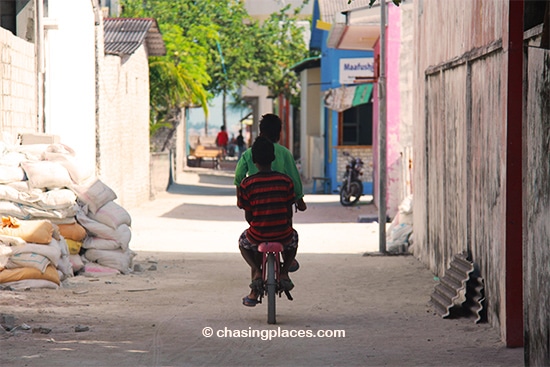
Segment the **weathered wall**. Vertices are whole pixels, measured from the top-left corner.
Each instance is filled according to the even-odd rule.
[[[131,208],[149,200],[150,192],[150,185],[149,164],[150,160],[149,145],[149,95],[148,62],[146,49],[142,46],[130,56],[122,58],[118,56],[106,55],[101,66],[100,77],[99,116],[98,131],[99,153],[98,160],[99,176],[118,194],[118,203],[127,208]]]
[[[45,133],[59,135],[62,143],[66,144],[75,150],[80,162],[90,168],[94,166],[96,157],[95,120],[96,101],[95,96],[95,84],[96,78],[95,69],[95,22],[94,13],[91,1],[77,1],[49,0],[47,10],[48,17],[55,20],[58,25],[58,29],[46,29],[45,34]]]
[[[37,115],[36,88],[37,82],[34,44],[15,36],[7,30],[0,28],[0,132],[7,135],[8,143],[14,144],[18,133],[33,133],[37,131]]]
[[[415,255],[424,262],[438,275],[443,275],[455,254],[467,250],[472,254],[473,261],[478,264],[485,282],[489,321],[498,328],[503,310],[503,302],[501,251],[504,243],[505,213],[505,172],[506,122],[505,118],[506,84],[506,62],[502,48],[503,20],[508,18],[508,8],[499,0],[446,1],[418,0],[415,4],[415,50],[416,54],[414,116],[414,231]]]
[[[525,325],[525,350],[528,363],[533,366],[546,366],[550,364],[550,296],[550,185],[550,51],[533,48],[529,48],[527,67],[529,77],[527,94],[526,117],[525,123],[526,127],[526,153],[524,159],[524,169],[526,173],[524,181],[524,201],[529,204],[526,208],[524,219],[525,233],[524,267],[525,273],[524,285]]]

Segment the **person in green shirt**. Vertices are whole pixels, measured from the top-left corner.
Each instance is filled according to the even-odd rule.
[[[282,121],[276,114],[265,114],[261,117],[259,125],[260,135],[266,137],[274,144],[275,158],[271,165],[271,170],[288,175],[292,179],[294,186],[295,200],[296,208],[301,211],[305,211],[307,206],[304,200],[303,187],[299,173],[292,153],[285,147],[279,144],[280,136],[282,128]],[[258,169],[254,163],[252,157],[252,152],[249,147],[242,155],[238,162],[235,170],[234,181],[237,191],[243,179],[258,172]],[[299,269],[299,265],[298,260],[294,259],[288,271],[293,273]]]
[[[288,175],[293,181],[296,200],[295,204],[298,210],[303,211],[307,209],[304,199],[303,188],[300,175],[297,168],[293,155],[287,148],[279,144],[280,136],[282,128],[282,121],[276,114],[264,114],[259,123],[260,135],[266,137],[274,143],[275,153],[275,159],[272,163],[272,170]],[[250,175],[257,173],[258,171],[252,160],[252,156],[251,149],[247,149],[242,155],[237,164],[234,177],[234,184],[238,187],[244,178]]]

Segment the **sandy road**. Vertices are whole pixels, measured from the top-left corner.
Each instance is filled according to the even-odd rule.
[[[301,237],[299,258],[302,268],[292,276],[296,285],[293,302],[281,298],[278,303],[278,325],[267,325],[265,304],[246,309],[240,301],[247,292],[249,271],[237,252],[236,239],[243,229],[243,215],[234,206],[233,187],[224,183],[194,183],[182,185],[131,212],[133,235],[131,246],[138,254],[134,260],[146,270],[131,275],[96,278],[74,277],[57,291],[0,292],[0,313],[14,315],[17,324],[52,329],[49,334],[33,333],[30,329],[0,334],[0,366],[239,366],[243,365],[296,366],[523,366],[523,349],[505,349],[495,330],[486,324],[475,325],[471,319],[444,320],[435,314],[427,302],[435,284],[433,275],[412,256],[388,257],[361,256],[363,252],[377,249],[376,226],[356,222],[357,215],[374,210],[365,205],[352,209],[344,208],[327,196],[310,197],[308,212],[296,214],[295,222]],[[76,325],[89,326],[89,332],[75,332]],[[148,270],[154,264],[157,270]]]

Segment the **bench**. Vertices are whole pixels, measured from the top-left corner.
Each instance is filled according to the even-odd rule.
[[[323,186],[323,193],[325,194],[329,194],[331,190],[331,179],[328,177],[312,177],[313,183],[312,190],[312,194],[316,194],[317,190],[316,192],[317,181],[320,181]]]
[[[212,168],[219,168],[219,161],[222,156],[222,150],[219,148],[208,148],[199,144],[195,149],[193,154],[196,158],[198,162],[200,168],[203,160],[203,159],[207,159],[212,160],[213,165]]]

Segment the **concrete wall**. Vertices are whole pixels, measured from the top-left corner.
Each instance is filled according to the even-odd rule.
[[[5,137],[7,143],[15,144],[18,133],[34,133],[40,128],[37,124],[37,95],[36,88],[37,82],[34,44],[15,36],[7,30],[0,27],[0,130]]]
[[[543,366],[550,365],[550,305],[550,274],[549,270],[550,256],[550,106],[550,51],[536,48],[529,48],[527,54],[527,70],[530,77],[528,82],[525,129],[526,143],[526,153],[524,157],[525,176],[524,201],[529,204],[525,209],[524,223],[525,233],[524,287],[525,323],[525,348],[528,365],[535,366]]]
[[[439,276],[443,276],[454,255],[463,251],[470,251],[474,262],[478,264],[484,281],[489,323],[505,332],[501,327],[505,324],[505,270],[504,253],[506,218],[506,141],[507,60],[502,40],[507,31],[508,7],[500,0],[490,0],[465,2],[458,0],[439,1],[425,0],[415,2],[414,22],[415,28],[414,44],[416,65],[414,73],[414,185],[414,231],[415,255]],[[443,18],[451,21],[441,22]]]
[[[150,162],[149,143],[149,87],[147,54],[145,49],[142,45],[131,56],[122,58],[118,56],[106,55],[101,65],[100,82],[98,137],[99,148],[98,157],[98,175],[119,195],[118,203],[127,208],[134,207],[145,201],[149,200],[150,192],[149,166]]]
[[[304,69],[300,74],[301,92],[301,115],[300,119],[302,135],[300,144],[301,150],[301,164],[303,177],[308,180],[315,176],[323,176],[323,166],[324,154],[322,117],[322,97],[319,86],[320,80],[320,68]]]
[[[82,163],[91,167],[95,167],[96,151],[95,126],[95,110],[96,106],[95,91],[96,76],[95,71],[95,19],[91,1],[76,1],[48,0],[48,17],[57,21],[58,29],[45,30],[45,41],[45,133],[59,135],[62,143],[66,144],[73,148]]]
[[[38,123],[37,80],[35,45],[20,38],[29,36],[28,32],[17,37],[0,27],[0,98],[0,130],[7,143],[16,144],[17,133],[45,133],[60,136],[60,142],[74,149],[80,162],[93,171],[116,192],[119,204],[128,209],[150,199],[149,105],[148,55],[143,45],[132,56],[122,59],[117,56],[104,56],[102,23],[97,24],[91,1],[73,1],[49,0],[47,17],[55,20],[58,26],[45,30],[45,119],[44,126]],[[24,15],[34,14],[26,9]],[[28,29],[21,24],[22,32]],[[34,24],[32,20],[24,24]]]

